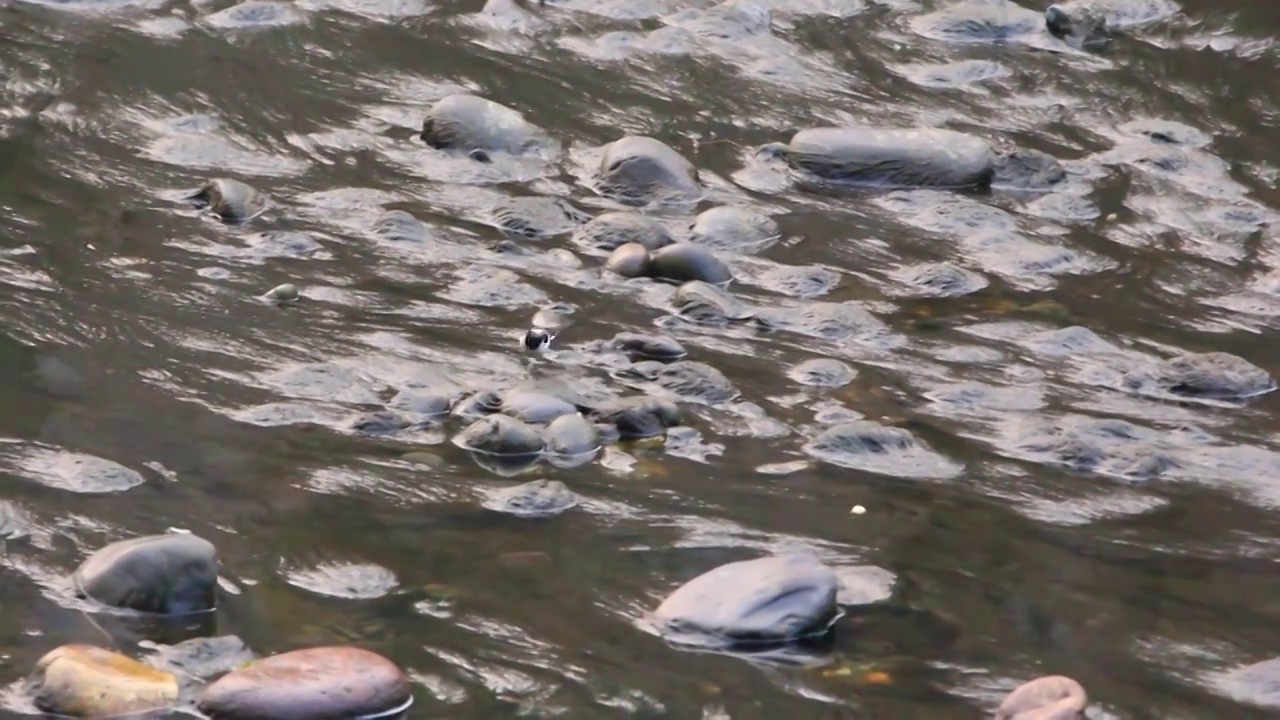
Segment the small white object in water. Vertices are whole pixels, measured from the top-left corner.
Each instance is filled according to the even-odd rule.
[[[852,507],[851,513],[855,515],[861,515],[867,512],[866,508],[862,505],[856,505]]]

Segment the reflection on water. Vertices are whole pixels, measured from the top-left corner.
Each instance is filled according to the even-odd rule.
[[[6,50],[0,63],[0,280],[6,288],[0,352],[0,524],[5,684],[63,641],[110,645],[207,678],[255,654],[347,642],[383,652],[411,674],[422,713],[466,717],[986,717],[1015,684],[1040,674],[1070,674],[1087,687],[1098,718],[1249,718],[1274,697],[1280,449],[1272,333],[1280,328],[1279,153],[1273,140],[1280,5],[1239,0],[1110,0],[1114,42],[1088,53],[1046,34],[1038,0],[666,0],[175,2],[17,0],[0,6]],[[644,617],[676,586],[721,563],[793,550],[817,555],[838,571],[845,611],[828,643],[789,657],[731,657],[676,649],[642,629]],[[812,181],[755,151],[807,126],[944,127],[984,138],[997,153],[1048,153],[1063,165],[1050,187],[976,190],[846,188]],[[216,543],[224,574],[215,628],[140,628],[127,617],[92,614],[69,592],[64,575],[106,542],[177,527]],[[603,273],[614,232],[591,218],[629,207],[600,193],[600,162],[623,134],[653,136],[693,162],[702,200],[643,208],[646,238],[703,244],[735,275],[726,291]],[[487,96],[548,133],[532,151],[498,145],[483,158],[419,140],[429,109],[458,92]],[[581,412],[585,422],[514,462],[449,442],[512,389],[532,391],[502,411],[534,422]],[[186,200],[207,178],[231,177],[259,190],[243,219]],[[537,359],[520,344],[535,311],[554,305],[575,318]],[[216,633],[187,659],[167,643]]]

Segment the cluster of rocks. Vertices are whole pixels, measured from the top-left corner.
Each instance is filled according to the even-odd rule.
[[[397,665],[377,653],[353,646],[308,647],[250,661],[212,681],[192,688],[174,673],[102,647],[74,644],[52,649],[39,660],[26,683],[35,706],[43,712],[72,717],[116,717],[192,706],[213,720],[300,720],[402,718],[414,701],[409,678]],[[723,564],[676,587],[649,615],[651,627],[673,646],[723,652],[749,652],[830,638],[842,616],[840,579],[834,569],[809,555],[773,555]],[[113,609],[170,616],[211,612],[216,608],[218,567],[217,549],[206,540],[187,533],[171,533],[116,542],[92,554],[71,576],[80,597]],[[1080,716],[1088,700],[1078,682],[1054,675],[1033,680],[1009,694],[995,717],[1006,720],[1066,719]]]
[[[414,703],[409,678],[391,661],[372,651],[352,646],[333,646],[298,649],[249,662],[188,694],[184,678],[109,649],[73,643],[50,650],[38,662],[25,683],[34,705],[43,712],[66,717],[98,718],[135,716],[193,705],[212,720],[309,720],[400,717]],[[218,559],[214,544],[186,532],[127,539],[104,547],[86,559],[70,578],[79,596],[109,608],[169,617],[214,612],[217,603]]]

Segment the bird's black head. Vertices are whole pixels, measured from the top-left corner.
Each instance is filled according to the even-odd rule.
[[[524,337],[524,344],[527,349],[531,351],[537,351],[546,348],[550,343],[552,338],[549,332],[540,328],[530,328]]]

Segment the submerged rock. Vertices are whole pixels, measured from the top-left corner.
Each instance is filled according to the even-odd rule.
[[[1066,178],[1066,170],[1056,158],[1044,152],[1026,149],[1017,149],[998,154],[995,163],[992,184],[1003,187],[1030,190],[1044,190],[1060,183]]]
[[[341,720],[385,714],[397,709],[406,708],[413,702],[409,679],[394,663],[373,652],[349,646],[332,646],[298,650],[258,660],[232,672],[206,687],[198,698],[198,709],[214,720]]]
[[[837,598],[839,584],[836,574],[828,567],[810,556],[786,555],[760,558],[726,564],[692,579],[674,592],[654,611],[653,616],[660,630],[668,639],[689,642],[717,641],[730,644],[783,642],[826,632],[839,617]]]
[[[610,342],[612,349],[625,354],[632,360],[641,359],[649,359],[669,361],[676,360],[686,356],[687,352],[683,346],[673,338],[666,335],[647,333],[619,332]]]
[[[451,412],[456,416],[471,419],[481,417],[498,412],[501,406],[503,396],[502,392],[496,389],[486,389],[474,393],[464,398],[455,405]]]
[[[266,198],[252,186],[237,180],[226,178],[209,179],[190,199],[195,202],[206,207],[211,212],[226,222],[243,222],[260,214],[266,207]]]
[[[645,216],[631,212],[608,212],[594,218],[577,229],[572,236],[572,241],[580,246],[610,252],[623,245],[636,242],[650,252],[666,245],[674,244],[675,240],[665,226]]]
[[[996,154],[985,140],[952,130],[929,128],[822,127],[800,130],[787,144],[775,143],[762,147],[762,152],[783,158],[789,165],[824,179],[859,184],[870,184],[897,187],[982,187],[990,185],[995,173]]]
[[[105,649],[87,645],[66,645],[49,652],[39,660],[28,682],[35,706],[43,712],[73,717],[108,718],[169,708],[179,700],[179,685],[174,675]]]
[[[395,412],[387,410],[382,410],[365,413],[353,420],[350,427],[356,432],[373,435],[394,433],[408,428],[413,424],[408,418]]]
[[[1010,693],[996,711],[995,720],[1077,720],[1084,717],[1083,713],[1088,701],[1084,688],[1076,680],[1063,676],[1045,676],[1025,683]]]
[[[697,216],[690,230],[690,238],[692,242],[716,249],[745,252],[758,250],[779,239],[781,235],[779,227],[772,217],[757,209],[740,206],[720,206],[706,210]]]
[[[989,280],[983,275],[957,266],[948,262],[937,262],[912,265],[899,268],[892,275],[906,286],[904,293],[921,297],[955,297],[974,293],[989,286]]]
[[[537,455],[543,450],[544,443],[542,437],[535,428],[519,420],[503,415],[491,415],[477,420],[454,437],[453,442],[460,447],[472,451],[497,455],[514,456]]]
[[[690,162],[665,143],[648,136],[626,136],[606,146],[601,159],[599,184],[600,192],[627,204],[642,205],[653,202],[694,200],[701,195],[697,170]]]
[[[679,316],[700,324],[717,325],[732,321],[742,321],[750,319],[755,316],[755,311],[723,288],[700,280],[683,283],[678,287],[672,301],[674,308]]]
[[[494,492],[484,505],[490,509],[523,517],[547,517],[559,514],[576,506],[579,502],[579,497],[561,482],[552,480],[537,480]]]
[[[1158,364],[1153,370],[1130,373],[1125,379],[1129,387],[1136,390],[1149,388],[1153,383],[1161,391],[1193,397],[1224,399],[1241,399],[1264,394],[1275,389],[1276,383],[1267,372],[1237,355],[1216,351],[1204,353],[1188,353],[1168,359]]]
[[[787,373],[790,378],[802,385],[831,388],[843,386],[853,381],[857,375],[856,370],[846,363],[840,360],[832,358],[813,358],[801,362],[791,368]]]
[[[715,368],[702,362],[687,360],[665,363],[654,359],[636,363],[617,372],[619,377],[646,380],[686,401],[715,405],[738,398],[739,392],[725,375]]]
[[[218,566],[216,548],[208,541],[188,533],[172,533],[130,539],[105,546],[86,559],[73,575],[72,580],[79,595],[113,607],[160,614],[182,614],[215,609]]]

